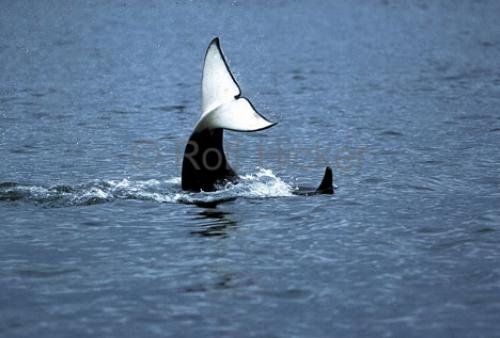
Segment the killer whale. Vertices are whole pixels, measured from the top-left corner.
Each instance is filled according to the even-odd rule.
[[[205,54],[202,75],[202,112],[186,145],[182,165],[182,171],[181,186],[183,190],[198,192],[203,191],[207,192],[216,190],[218,185],[225,182],[238,182],[238,176],[228,162],[224,152],[223,143],[223,129],[244,132],[250,132],[262,130],[272,127],[276,124],[269,121],[256,110],[248,98],[242,96],[240,88],[232,74],[222,52],[219,40],[216,36],[210,43]],[[331,168],[327,166],[322,182],[317,189],[306,191],[298,190],[297,193],[302,195],[317,194],[334,194]]]

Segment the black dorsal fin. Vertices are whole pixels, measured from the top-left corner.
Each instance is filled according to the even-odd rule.
[[[333,181],[333,174],[332,169],[328,166],[327,166],[322,180],[321,183],[317,189],[316,192],[322,194],[334,194]]]

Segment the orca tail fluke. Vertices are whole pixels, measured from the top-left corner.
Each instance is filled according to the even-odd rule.
[[[319,186],[316,190],[317,193],[322,194],[334,194],[333,179],[333,173],[331,167],[327,166],[322,180],[320,185]]]
[[[218,38],[214,38],[210,44],[206,52],[203,66],[202,85],[202,112],[194,130],[199,131],[206,129],[225,129],[237,131],[256,131],[268,128],[276,124],[269,121],[256,110],[248,98],[241,96],[241,91],[239,86],[232,74],[226,61]]]

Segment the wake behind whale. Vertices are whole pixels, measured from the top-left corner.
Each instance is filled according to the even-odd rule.
[[[228,182],[224,185],[220,185],[216,191],[210,192],[187,192],[180,189],[181,178],[136,180],[127,178],[113,180],[105,179],[70,185],[66,184],[50,185],[9,182],[0,182],[0,202],[21,203],[29,203],[51,208],[55,207],[82,206],[109,203],[119,200],[136,200],[149,201],[153,203],[176,203],[202,205],[209,205],[239,198],[266,198],[293,197],[299,189],[295,186],[282,180],[270,170],[262,168],[253,173],[241,176],[238,185]]]

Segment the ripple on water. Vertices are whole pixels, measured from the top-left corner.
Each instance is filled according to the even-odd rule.
[[[290,288],[282,290],[261,290],[256,293],[268,297],[280,299],[295,300],[306,300],[314,294],[310,290],[299,288]]]
[[[68,274],[81,271],[78,269],[65,269],[61,270],[53,269],[19,269],[21,270],[16,270],[15,273],[19,276],[23,278],[50,278],[57,277]]]
[[[383,178],[377,177],[370,177],[362,180],[362,182],[370,184],[379,184],[384,182],[385,180]]]
[[[25,185],[14,182],[0,182],[0,201],[8,201],[29,202],[43,205],[47,207],[86,206],[104,203],[120,199],[131,199],[149,201],[161,203],[178,203],[193,204],[209,208],[214,207],[219,203],[233,200],[239,197],[254,198],[285,197],[293,196],[293,187],[276,176],[271,170],[259,169],[256,173],[241,176],[241,181],[237,184],[229,183],[220,187],[220,189],[214,192],[191,193],[180,190],[180,177],[164,180],[153,179],[147,180],[96,180],[92,182],[73,186],[64,184],[49,187],[30,185]],[[221,215],[215,214],[210,216],[216,217]]]
[[[179,104],[181,105],[168,105],[153,107],[149,108],[152,110],[165,112],[184,113],[187,107],[186,105]]]
[[[405,135],[401,132],[392,130],[387,130],[380,133],[382,134],[380,135],[384,136],[397,137],[401,137]]]
[[[36,146],[27,144],[20,147],[15,148],[8,150],[12,153],[17,154],[36,154],[37,152],[37,150]]]

